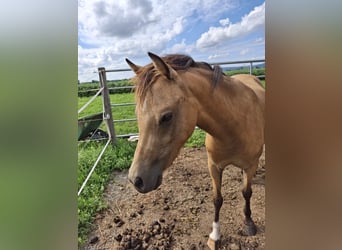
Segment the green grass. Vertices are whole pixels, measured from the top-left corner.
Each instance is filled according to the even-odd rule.
[[[195,129],[195,130],[192,135],[187,141],[185,144],[185,147],[200,147],[205,145],[205,134],[206,134],[203,130],[199,129]]]
[[[102,112],[102,97],[100,96],[98,96],[87,108],[78,115],[79,118],[85,116],[97,113]],[[91,99],[91,97],[79,97],[78,100],[78,109],[80,109],[84,104],[88,102],[89,99]]]
[[[79,114],[79,118],[80,117],[100,112],[102,112],[102,97],[98,96],[86,109]],[[134,106],[130,106],[128,110],[124,107],[112,107],[113,115],[114,119],[122,119],[126,117],[127,118],[135,116],[134,111]],[[122,93],[120,94],[112,94],[110,95],[111,103],[115,104],[120,103],[134,103],[134,94],[132,93]],[[78,100],[78,109],[79,109],[92,97],[79,97]]]
[[[114,120],[128,119],[135,118],[135,106],[121,106],[119,107],[112,107],[112,115]],[[117,135],[132,133],[138,133],[137,122],[125,122],[123,123],[114,123],[115,131]],[[97,113],[102,112],[102,97],[98,96],[86,109],[79,114],[79,118],[89,115]],[[121,94],[110,94],[111,103],[115,104],[122,103],[134,103],[134,93],[123,93]],[[78,109],[79,109],[92,97],[78,97]],[[106,126],[103,122],[100,127],[102,130],[106,130]]]
[[[86,240],[88,234],[92,228],[92,224],[95,214],[106,206],[103,200],[103,193],[113,170],[121,170],[129,168],[132,160],[136,145],[136,143],[121,139],[118,139],[114,147],[110,145],[106,148],[105,152],[89,180],[87,184],[78,198],[78,216],[79,220],[78,225],[78,238],[79,248]],[[104,146],[105,142],[90,142],[88,143],[83,143],[79,144],[78,153],[78,191]]]
[[[126,119],[130,119],[135,118],[135,106],[126,106],[122,107],[120,106],[118,107],[112,107],[112,112],[114,121],[115,120]],[[115,123],[115,130],[117,135],[124,134],[134,133],[138,133],[138,131],[137,122],[133,122]],[[114,94],[110,95],[111,102],[116,104],[123,103],[133,103],[135,102],[133,93],[127,93],[125,94]]]

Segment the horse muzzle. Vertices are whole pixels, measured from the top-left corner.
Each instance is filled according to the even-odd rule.
[[[162,181],[162,176],[161,174],[156,177],[158,178],[144,178],[140,176],[139,175],[134,177],[129,174],[128,178],[129,180],[134,186],[137,191],[141,193],[147,193],[156,189],[161,185]]]

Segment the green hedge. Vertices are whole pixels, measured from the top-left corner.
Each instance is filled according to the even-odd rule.
[[[90,83],[83,83],[78,85],[78,97],[87,97],[92,96],[97,92],[100,87],[100,86],[99,82],[94,82]],[[117,87],[129,86],[133,86],[134,84],[130,81],[126,79],[122,80],[107,81],[107,84],[108,88]],[[111,89],[109,90],[110,94],[123,93],[128,93],[132,92],[132,88],[127,88],[123,89]]]

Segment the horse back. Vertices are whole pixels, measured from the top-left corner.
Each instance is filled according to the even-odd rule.
[[[253,90],[254,91],[263,107],[264,109],[265,103],[265,90],[262,85],[259,79],[255,76],[247,74],[239,74],[231,77],[231,78],[239,80],[242,83]]]

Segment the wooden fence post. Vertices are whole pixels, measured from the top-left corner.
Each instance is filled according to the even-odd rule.
[[[100,82],[100,86],[103,87],[102,93],[103,107],[104,116],[103,118],[106,124],[108,133],[109,133],[109,137],[111,140],[113,145],[115,142],[116,137],[115,132],[113,120],[111,106],[109,95],[109,91],[107,85],[106,75],[106,71],[104,67],[99,67],[98,70]]]

